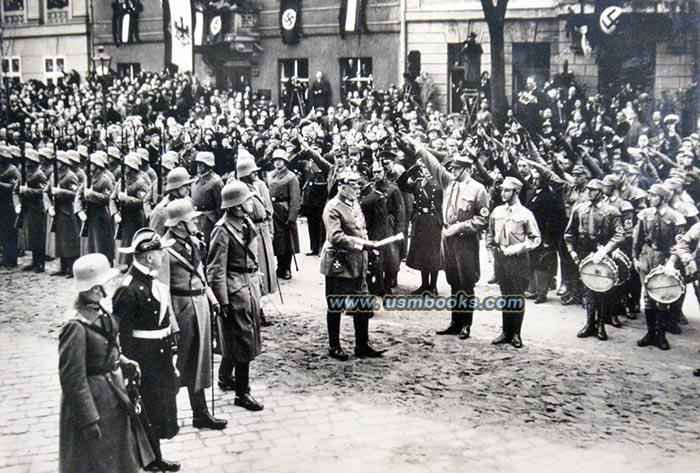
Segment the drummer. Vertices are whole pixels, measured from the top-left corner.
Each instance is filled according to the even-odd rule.
[[[573,209],[564,237],[567,249],[573,261],[579,266],[587,258],[594,263],[599,263],[616,249],[624,241],[624,232],[620,212],[606,201],[603,191],[603,183],[598,179],[593,179],[586,185],[589,200],[580,204]],[[607,340],[604,322],[609,309],[606,299],[608,294],[593,291],[586,287],[585,292],[587,323],[577,336],[583,338],[596,335],[599,340]]]
[[[649,207],[641,211],[638,215],[638,221],[634,229],[633,246],[632,250],[635,266],[643,282],[648,274],[652,269],[665,264],[665,272],[670,276],[676,273],[675,264],[677,257],[671,254],[671,250],[676,241],[681,239],[686,221],[682,214],[672,209],[668,204],[672,194],[660,184],[654,184],[649,190]],[[670,312],[677,305],[682,304],[682,298],[671,304],[660,304],[650,297],[645,289],[644,299],[645,303],[645,315],[647,327],[647,334],[636,343],[639,347],[655,346],[662,350],[669,350],[670,346],[665,336],[667,322]]]

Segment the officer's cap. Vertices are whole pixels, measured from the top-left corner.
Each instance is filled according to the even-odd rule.
[[[654,194],[659,196],[663,198],[666,200],[670,199],[671,195],[671,192],[662,185],[657,183],[652,185],[650,189],[648,191],[649,194]]]
[[[507,176],[500,185],[501,190],[502,189],[520,191],[523,185],[521,181],[516,178],[509,176]]]
[[[603,186],[608,187],[616,187],[619,185],[620,181],[621,180],[617,177],[612,175],[606,175],[603,180],[602,182]]]
[[[458,155],[460,156],[455,156],[453,160],[451,161],[451,165],[454,167],[467,167],[473,165],[474,163],[473,159],[469,156],[465,155]]]
[[[598,179],[592,179],[586,186],[587,189],[596,190],[603,190],[604,185],[602,181]]]
[[[584,174],[588,176],[590,175],[588,170],[585,166],[578,164],[574,166],[572,170],[572,174],[575,175]]]
[[[362,177],[356,172],[348,170],[340,174],[337,181],[341,184],[347,184],[349,185],[358,184]]]
[[[139,230],[135,233],[132,239],[131,246],[124,248],[119,248],[119,253],[130,254],[142,254],[150,251],[161,250],[171,247],[175,241],[171,239],[161,238],[154,229],[146,227]]]

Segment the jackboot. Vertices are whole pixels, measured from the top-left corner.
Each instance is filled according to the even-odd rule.
[[[597,328],[596,335],[599,340],[603,341],[608,340],[608,337],[606,332],[604,320],[602,317],[598,317],[597,322]]]
[[[592,336],[596,334],[595,317],[595,310],[591,307],[587,307],[587,320],[586,324],[580,332],[577,335],[578,338],[586,338]]]
[[[656,323],[657,315],[655,310],[651,309],[646,309],[645,313],[647,328],[647,332],[644,337],[637,341],[637,345],[640,347],[644,347],[654,345],[656,344]]]
[[[657,334],[656,341],[656,346],[660,349],[665,351],[671,348],[665,336],[665,322],[668,317],[669,312],[665,311],[659,311],[657,316],[656,325],[656,330]]]

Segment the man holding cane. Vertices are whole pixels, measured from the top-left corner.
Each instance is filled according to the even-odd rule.
[[[174,245],[166,250],[169,260],[170,290],[172,306],[180,329],[177,363],[181,384],[187,387],[193,418],[193,427],[221,430],[227,426],[227,420],[214,418],[207,408],[205,390],[212,385],[211,359],[212,355],[211,324],[210,304],[215,317],[219,310],[219,304],[207,284],[203,268],[202,258],[206,256],[206,245],[197,228],[195,220],[199,213],[195,211],[190,199],[178,199],[169,203],[166,207],[168,218],[165,222],[167,230],[163,238],[174,240]]]

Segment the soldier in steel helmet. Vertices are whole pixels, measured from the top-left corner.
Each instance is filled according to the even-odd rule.
[[[225,212],[224,216],[216,223],[212,232],[207,263],[207,276],[215,296],[221,308],[220,317],[222,360],[218,374],[220,387],[226,390],[233,387],[235,391],[234,404],[252,411],[262,410],[264,406],[251,396],[249,382],[249,364],[261,353],[260,314],[261,284],[258,260],[258,249],[259,239],[257,230],[249,215],[254,209],[253,196],[247,185],[240,181],[233,181],[225,185],[221,193],[222,208]]]

